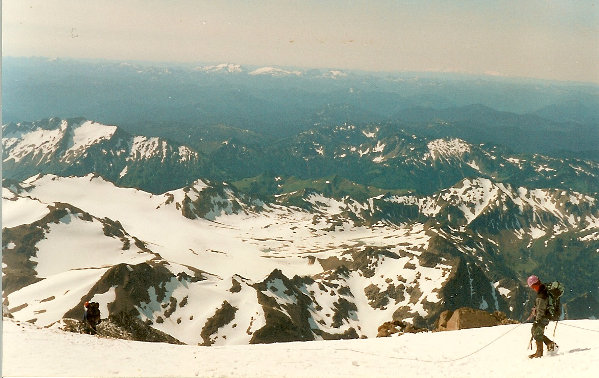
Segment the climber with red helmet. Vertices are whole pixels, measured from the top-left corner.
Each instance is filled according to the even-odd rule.
[[[531,314],[527,320],[535,319],[531,330],[532,336],[536,343],[536,352],[528,357],[531,358],[538,358],[543,356],[543,343],[547,344],[547,351],[554,351],[556,344],[543,334],[545,327],[549,324],[548,313],[549,294],[545,285],[541,282],[537,276],[532,275],[527,279],[527,283],[530,288],[536,291],[537,295]]]
[[[97,325],[101,322],[99,306],[98,302],[89,302],[85,301],[84,306],[83,323],[87,326],[92,328],[90,330],[93,335],[97,332]]]
[[[87,321],[87,311],[89,306],[89,302],[87,300],[84,304],[84,308],[83,321],[85,324]]]

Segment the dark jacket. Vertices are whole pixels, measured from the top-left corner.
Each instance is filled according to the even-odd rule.
[[[547,312],[548,308],[549,296],[548,292],[544,284],[541,285],[537,293],[537,297],[535,301],[535,322],[540,323],[546,319],[547,319]]]

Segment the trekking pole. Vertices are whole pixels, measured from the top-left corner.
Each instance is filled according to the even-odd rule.
[[[533,336],[531,336],[529,344],[529,349],[533,350],[532,349],[532,346]]]
[[[555,334],[557,326],[559,320],[558,319],[555,323],[555,325],[553,333],[553,337],[555,337]]]

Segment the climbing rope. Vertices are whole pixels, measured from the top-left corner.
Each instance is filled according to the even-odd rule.
[[[595,330],[586,328],[573,325],[565,323],[564,324],[563,322],[559,324],[561,324],[565,326],[579,329],[587,331],[596,332],[598,332],[599,334],[599,330]]]
[[[479,348],[472,352],[463,356],[457,358],[444,360],[430,360],[415,358],[404,357],[390,356],[381,355],[357,350],[344,348],[342,349],[336,349],[339,350],[343,350],[363,354],[375,356],[383,357],[391,359],[404,360],[421,362],[436,363],[442,363],[458,361],[469,357],[479,352],[488,347],[511,332],[518,328],[525,323],[521,323],[516,326],[511,328],[488,343]]]
[[[486,344],[470,353],[463,356],[451,359],[441,360],[431,360],[407,357],[390,356],[367,352],[359,350],[348,348],[336,348],[335,351],[347,351],[356,353],[361,354],[398,360],[411,361],[431,363],[444,363],[453,362],[465,359],[480,352],[508,334],[519,328],[521,326],[529,323],[519,323],[519,324],[498,336]],[[582,327],[576,326],[562,322],[563,325],[569,327],[576,328],[587,331],[595,332],[599,332],[599,330],[595,330]],[[313,349],[316,351],[320,351],[320,349]],[[310,350],[309,348],[304,350]]]

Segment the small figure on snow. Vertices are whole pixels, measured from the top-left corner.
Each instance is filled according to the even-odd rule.
[[[97,332],[97,325],[101,322],[101,318],[100,314],[99,305],[97,302],[85,302],[84,306],[84,310],[83,321],[86,324],[90,326],[94,334]]]
[[[544,330],[550,321],[550,314],[548,313],[549,301],[549,294],[545,285],[541,282],[537,276],[531,275],[527,280],[528,286],[537,292],[537,295],[534,306],[528,320],[534,319],[533,325],[531,330],[532,336],[536,343],[536,353],[529,355],[529,358],[538,358],[543,356],[543,343],[547,344],[547,351],[553,351],[557,345],[544,334]]]

